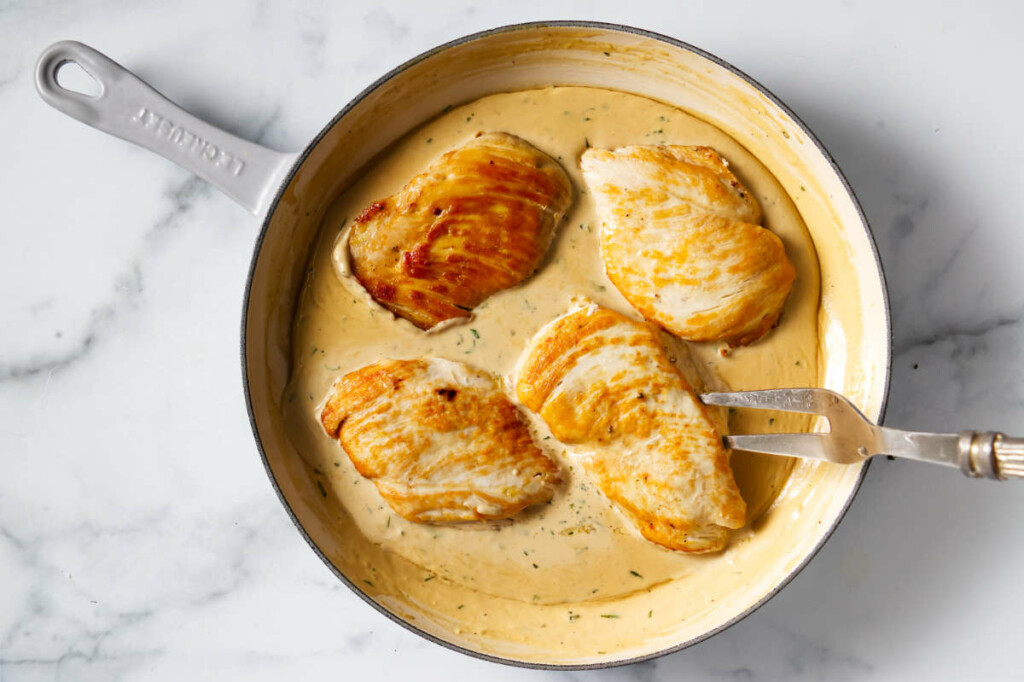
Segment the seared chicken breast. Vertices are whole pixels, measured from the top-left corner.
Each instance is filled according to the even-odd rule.
[[[554,160],[518,137],[503,133],[484,134],[442,156],[397,193],[367,207],[353,224],[349,245],[353,275],[378,303],[424,330],[446,320],[469,316],[472,309],[496,292],[514,286],[532,274],[538,266],[572,198],[571,182],[562,167]]]
[[[520,402],[543,418],[555,438],[574,447],[574,455],[600,488],[646,539],[670,549],[696,553],[718,551],[726,545],[728,530],[744,526],[746,506],[735,483],[719,433],[687,381],[668,358],[655,328],[594,304],[559,317],[540,330],[529,343],[517,371],[516,392]]]
[[[326,434],[338,439],[359,473],[372,480],[394,512],[414,522],[446,523],[508,518],[530,505],[549,500],[559,479],[557,465],[536,446],[518,409],[499,388],[494,376],[463,364],[437,358],[409,360],[384,360],[339,377],[329,392],[320,416]]]
[[[777,324],[796,274],[779,237],[759,225],[761,217],[759,204],[730,171],[727,162],[710,147],[674,146],[631,146],[612,151],[588,148],[580,160],[585,182],[594,195],[601,224],[600,244],[607,275],[620,292],[647,319],[688,341],[726,341],[731,345],[744,345],[759,339]]]

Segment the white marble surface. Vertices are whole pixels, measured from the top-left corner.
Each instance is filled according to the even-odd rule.
[[[298,149],[353,95],[388,69],[443,40],[504,23],[545,18],[599,18],[658,30],[715,52],[763,82],[799,113],[832,151],[858,193],[878,239],[891,290],[896,351],[888,423],[919,429],[999,428],[1024,433],[1024,224],[1017,210],[1024,174],[1019,65],[1024,61],[1020,5],[966,4],[940,10],[931,3],[716,3],[526,2],[495,5],[467,1],[379,3],[113,2],[51,3],[9,0],[0,5],[0,192],[4,207],[0,242],[0,680],[422,679],[863,679],[1007,678],[1024,675],[1018,659],[1024,620],[1024,485],[968,481],[955,472],[899,462],[877,461],[841,528],[811,565],[772,602],[734,628],[690,650],[646,664],[592,674],[538,673],[489,664],[446,651],[391,624],[348,592],[306,547],[271,491],[252,442],[241,393],[237,343],[241,298],[257,221],[203,183],[153,155],[86,128],[43,105],[32,88],[31,72],[37,53],[54,40],[72,38],[97,46],[201,117],[285,151]]]

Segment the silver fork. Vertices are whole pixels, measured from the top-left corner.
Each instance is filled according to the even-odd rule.
[[[717,392],[701,394],[701,399],[707,405],[774,410],[814,414],[827,418],[831,430],[827,433],[792,433],[725,436],[725,444],[732,449],[821,460],[844,464],[860,463],[873,456],[882,454],[956,467],[969,477],[1001,480],[1024,477],[1024,439],[1008,437],[998,432],[964,431],[958,434],[942,434],[906,431],[876,425],[867,418],[845,397],[830,390],[817,388],[793,388],[738,392]]]

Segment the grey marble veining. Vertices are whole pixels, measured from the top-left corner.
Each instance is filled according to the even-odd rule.
[[[0,9],[0,192],[6,211],[0,234],[0,669],[0,681],[369,678],[600,679],[663,682],[682,679],[1005,679],[1024,675],[1017,665],[1024,559],[1018,520],[1024,516],[1024,491],[1017,485],[968,481],[953,472],[901,462],[877,461],[838,532],[793,583],[751,617],[697,647],[641,666],[587,673],[539,673],[496,666],[446,651],[393,625],[347,591],[307,548],[276,500],[255,453],[241,395],[237,343],[242,290],[258,222],[207,186],[160,159],[71,121],[42,104],[31,86],[31,69],[41,49],[57,39],[82,39],[127,65],[176,101],[219,126],[284,151],[298,150],[350,98],[388,69],[440,42],[503,23],[550,18],[593,18],[648,27],[708,49],[750,73],[787,102],[822,139],[850,180],[873,227],[891,290],[895,358],[887,424],[920,429],[998,428],[1024,434],[1024,234],[1016,208],[1024,148],[1018,129],[1024,94],[1013,84],[1024,49],[1015,29],[1024,17],[1016,5],[940,8],[928,3],[633,3],[549,1],[497,5],[467,2],[219,3],[40,3],[11,0]]]

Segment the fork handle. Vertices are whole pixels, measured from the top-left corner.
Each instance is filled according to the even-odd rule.
[[[986,478],[1000,480],[1011,478],[1024,478],[1024,438],[1012,438],[998,432],[987,432],[965,431],[960,433],[958,443],[958,462],[964,474],[973,478]]]

